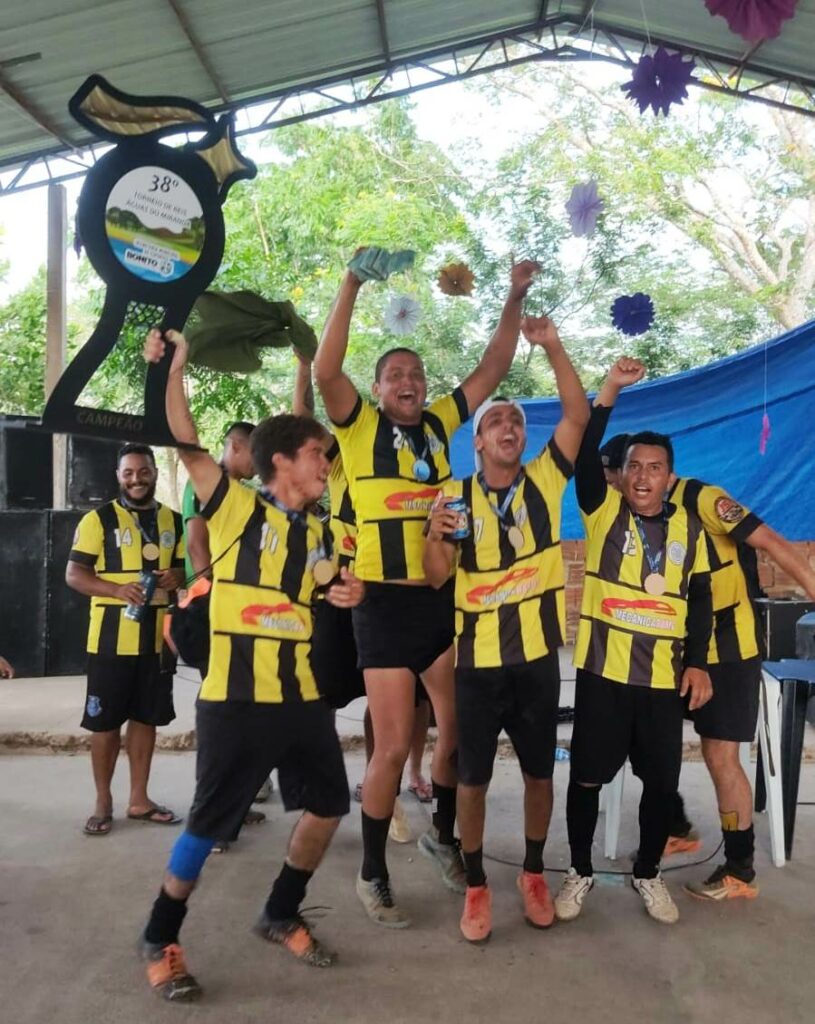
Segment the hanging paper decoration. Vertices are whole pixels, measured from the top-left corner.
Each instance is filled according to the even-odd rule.
[[[414,332],[421,315],[421,306],[417,301],[407,296],[394,296],[390,301],[385,313],[385,326],[394,334],[405,336]]]
[[[687,85],[692,79],[695,63],[692,59],[684,60],[681,53],[670,54],[664,47],[659,47],[652,56],[648,55],[643,56],[635,67],[632,80],[620,86],[630,99],[635,100],[642,114],[650,106],[655,114],[661,112],[667,116],[671,104],[680,103],[688,96]]]
[[[748,42],[755,43],[778,37],[783,22],[793,17],[795,13],[796,0],[705,0],[705,5],[712,16],[721,16],[726,20],[731,31],[740,35]]]
[[[596,181],[592,180],[584,184],[577,184],[573,187],[570,198],[566,204],[566,209],[569,215],[570,223],[573,234],[578,237],[589,237],[594,233],[597,219],[605,204],[598,194]]]
[[[762,419],[762,426],[759,443],[759,451],[762,456],[765,455],[769,439],[771,435],[771,426],[768,414],[765,412]]]
[[[646,332],[653,322],[655,315],[654,305],[649,295],[638,292],[630,296],[621,296],[616,299],[611,307],[612,321],[613,325],[623,333],[629,336],[635,336]]]
[[[473,290],[474,282],[474,275],[467,265],[463,263],[454,263],[443,267],[437,280],[438,287],[444,294],[454,296],[470,296]]]

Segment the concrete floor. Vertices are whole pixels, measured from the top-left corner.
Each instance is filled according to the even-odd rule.
[[[365,917],[352,890],[360,853],[358,804],[353,806],[306,898],[321,938],[340,953],[340,962],[330,970],[307,969],[248,933],[277,869],[293,822],[276,800],[266,806],[270,821],[246,832],[228,855],[210,858],[183,933],[190,966],[205,987],[205,1001],[191,1007],[166,1005],[149,992],[133,950],[177,830],[118,820],[110,837],[91,840],[79,830],[92,805],[88,755],[11,754],[0,757],[0,1020],[22,1024],[67,1024],[195,1021],[382,1022],[582,1022],[664,1024],[788,1024],[815,1020],[815,971],[812,957],[815,914],[815,815],[810,807],[800,808],[793,861],[780,870],[769,865],[766,819],[756,821],[761,894],[757,902],[708,907],[681,893],[681,882],[705,873],[711,867],[680,867],[667,876],[683,917],[673,928],[650,921],[622,875],[602,874],[580,920],[537,933],[522,922],[512,866],[486,861],[494,898],[494,932],[487,947],[470,947],[458,934],[460,899],[442,888],[431,866],[412,846],[390,846],[391,871],[399,897],[414,916],[414,927],[398,933],[375,928]],[[487,855],[516,862],[522,853],[521,800],[517,765],[509,759],[498,761],[488,809]],[[195,755],[163,753],[155,757],[153,797],[183,812],[192,794]],[[713,852],[719,836],[712,790],[702,764],[690,763],[683,768],[682,788],[689,810],[705,839],[704,857]],[[568,763],[556,764],[556,808],[546,858],[553,888],[567,864],[564,813]],[[626,785],[621,851],[634,848],[637,784]],[[426,824],[426,809],[407,796],[404,801],[417,835]],[[800,800],[815,800],[815,765],[804,765]],[[127,765],[120,763],[116,781],[117,813],[123,813]],[[363,768],[361,754],[348,756],[349,781],[359,781]],[[629,861],[607,862],[597,852],[595,870],[621,871]]]

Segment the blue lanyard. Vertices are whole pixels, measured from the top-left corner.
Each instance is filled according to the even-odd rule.
[[[644,553],[650,569],[651,573],[658,574],[664,553],[664,547],[654,556],[651,551],[640,516],[634,513],[634,519],[642,544]],[[663,504],[662,517],[662,524],[666,529],[666,540],[667,538],[667,518]]]
[[[506,523],[505,517],[520,486],[525,476],[525,472],[522,468],[519,472],[510,486],[500,508],[489,501],[489,488],[486,483],[483,472],[478,473],[477,478],[488,505],[493,512],[498,518],[501,528],[505,530],[509,528]]]

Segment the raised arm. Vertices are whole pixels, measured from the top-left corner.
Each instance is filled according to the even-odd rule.
[[[328,416],[334,423],[341,424],[349,419],[359,398],[356,387],[342,369],[347,349],[351,319],[361,283],[350,270],[345,274],[338,293],[325,324],[314,362],[314,373],[316,382],[322,396]]]
[[[315,418],[315,409],[314,392],[312,382],[312,362],[297,352],[298,363],[296,372],[294,390],[292,400],[292,413],[296,415],[311,419]],[[323,447],[327,453],[335,443],[334,435],[321,425]]]
[[[578,376],[561,342],[555,325],[551,319],[544,317],[525,317],[521,324],[522,333],[530,345],[542,347],[552,367],[562,408],[562,416],[553,434],[558,448],[569,462],[575,462],[589,419],[590,411],[585,392]]]
[[[146,361],[156,363],[163,357],[168,342],[174,345],[174,353],[166,389],[166,411],[169,427],[177,442],[198,445],[199,441],[196,426],[191,414],[184,389],[184,369],[187,358],[187,342],[183,335],[175,331],[166,331],[166,340],[158,330],[154,329],[149,332],[145,342],[143,355]],[[202,507],[208,502],[222,476],[222,469],[207,452],[180,448],[179,455],[187,470],[194,490]]]
[[[520,330],[523,302],[536,274],[540,269],[539,264],[531,260],[524,260],[512,267],[510,290],[497,327],[485,350],[477,367],[462,383],[461,387],[467,402],[469,412],[473,413],[493,393],[510,369],[516,350]]]
[[[589,514],[601,505],[606,496],[607,486],[600,456],[599,449],[611,411],[621,390],[630,384],[634,384],[644,376],[645,366],[638,360],[623,356],[613,365],[592,405],[589,423],[580,446],[575,465],[575,479],[577,500],[582,511]]]
[[[789,541],[765,524],[761,524],[745,538],[745,542],[755,549],[763,551],[805,591],[810,600],[815,600],[815,574],[807,562]]]

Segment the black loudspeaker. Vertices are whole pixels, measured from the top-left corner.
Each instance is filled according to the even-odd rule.
[[[45,509],[52,505],[52,439],[50,434],[26,426],[37,421],[32,417],[0,415],[0,510],[13,509]]]
[[[755,602],[761,614],[765,632],[768,660],[776,661],[786,658],[796,658],[796,626],[800,618],[808,612],[815,610],[815,602],[804,599],[771,599],[763,598]]]
[[[89,613],[89,599],[68,587],[65,582],[65,570],[76,527],[84,513],[80,511],[49,511],[48,555],[45,576],[47,619],[47,640],[45,654],[45,675],[83,675],[86,667],[86,643]]]
[[[66,504],[69,509],[91,509],[115,498],[119,492],[115,475],[117,464],[117,455],[122,443],[120,440],[111,440],[72,435],[68,439]]]
[[[0,511],[0,563],[2,570],[0,577],[0,651],[13,665],[18,676],[42,676],[45,672],[45,654],[47,642],[47,627],[45,573],[48,532],[48,514],[44,511],[30,510],[26,511]]]

